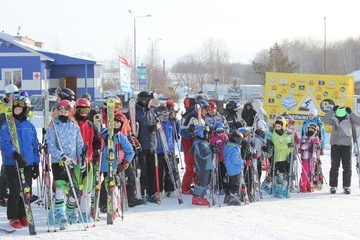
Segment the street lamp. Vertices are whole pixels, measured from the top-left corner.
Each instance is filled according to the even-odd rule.
[[[139,16],[134,16],[134,15],[131,10],[128,10],[128,11],[132,16],[134,20],[134,79],[135,83],[133,84],[136,84],[137,75],[137,71],[136,56],[136,19],[139,18],[151,17],[150,13],[149,15]],[[138,88],[140,88],[139,86]]]
[[[149,81],[150,90],[152,86],[151,86],[153,78],[154,62],[154,44],[155,44],[163,39],[159,38],[161,39],[157,39],[153,41],[152,42],[151,38],[147,38],[151,41],[152,46],[151,44],[151,76],[150,74],[151,80],[150,78],[151,82]]]

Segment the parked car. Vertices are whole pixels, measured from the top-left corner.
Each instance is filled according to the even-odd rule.
[[[43,97],[42,94],[34,94],[30,96],[29,97],[29,98],[31,102],[31,110],[32,110],[39,105],[39,104],[42,100]],[[53,95],[49,95],[49,99],[51,100],[51,99],[56,101],[56,99],[57,97]],[[41,112],[43,108],[43,105],[41,105]]]
[[[40,101],[32,110],[33,114],[33,118],[35,116],[41,117],[43,116],[44,102],[45,101]],[[50,116],[48,117],[51,117],[51,113],[56,109],[57,102],[56,101],[56,97],[51,97],[53,98],[49,98],[49,107],[48,111],[50,112]]]
[[[254,93],[250,94],[248,98],[250,102],[252,102],[256,99],[260,99],[258,100],[263,101],[264,98],[262,94],[260,93]]]
[[[228,93],[224,95],[223,100],[225,103],[231,101],[239,102],[240,100],[239,95],[236,93]]]
[[[209,98],[209,99],[217,101],[218,99],[218,93],[216,91],[210,90],[206,92],[208,93],[207,94]]]

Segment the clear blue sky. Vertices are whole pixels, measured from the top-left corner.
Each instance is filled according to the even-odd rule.
[[[20,35],[26,36],[37,41],[42,41],[48,49],[57,39],[61,44],[61,50],[69,53],[90,52],[99,60],[109,59],[116,56],[115,48],[124,42],[124,38],[130,38],[130,43],[133,44],[133,18],[128,11],[130,8],[135,16],[153,15],[149,18],[140,18],[136,20],[137,30],[137,50],[138,62],[152,43],[147,38],[163,40],[158,42],[161,58],[166,60],[168,65],[173,64],[179,56],[195,51],[202,43],[206,39],[212,38],[221,39],[228,44],[234,62],[248,63],[260,49],[268,49],[277,41],[287,38],[291,39],[299,37],[314,37],[320,40],[324,40],[324,17],[326,17],[326,31],[327,41],[360,36],[358,25],[360,21],[360,15],[358,11],[358,1],[354,0],[335,1],[313,0],[294,1],[276,0],[243,1],[229,0],[217,1],[205,0],[184,0],[180,1],[162,0],[141,1],[109,0],[98,1],[92,0],[67,0],[59,1],[39,0],[33,1],[21,0],[15,2],[9,1],[3,1],[1,5],[0,24],[0,30],[16,36],[18,26],[21,26]]]

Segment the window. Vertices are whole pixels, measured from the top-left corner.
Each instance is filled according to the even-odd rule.
[[[14,84],[15,85],[20,89],[21,89],[22,81],[22,70],[20,69],[4,69],[2,70],[2,74],[4,81],[4,87],[10,84]]]

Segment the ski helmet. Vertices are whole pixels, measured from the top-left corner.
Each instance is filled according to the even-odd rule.
[[[90,101],[91,101],[91,95],[88,93],[83,93],[81,96],[81,98],[84,98]]]
[[[244,137],[250,136],[251,134],[250,130],[248,128],[244,127],[240,128],[238,130],[243,136]]]
[[[169,119],[169,115],[170,113],[167,108],[168,107],[162,106],[158,106],[160,107],[157,107],[155,111],[157,115],[161,121],[167,121]]]
[[[90,101],[84,98],[79,98],[76,102],[74,107],[76,111],[75,116],[76,119],[81,120],[86,120],[88,117],[90,112],[91,106],[91,105]],[[85,116],[83,115],[86,114]]]
[[[307,127],[307,130],[311,128],[312,129],[315,131],[318,131],[319,129],[318,125],[314,123],[309,123]]]
[[[266,123],[264,120],[259,120],[257,124],[257,128],[263,132],[266,132],[267,128]]]
[[[67,88],[64,88],[60,89],[57,93],[57,94],[61,99],[62,100],[63,100],[75,101],[75,94],[72,89]]]
[[[203,139],[207,138],[206,137],[205,133],[206,127],[202,125],[199,125],[195,127],[195,133],[196,137]]]
[[[59,101],[57,104],[57,110],[66,110],[70,111],[71,109],[71,105],[69,100],[61,100],[63,101]]]
[[[107,107],[107,103],[108,99],[112,98],[113,100],[114,98],[115,104],[115,108],[121,109],[122,107],[122,103],[119,97],[115,96],[107,96],[106,98],[105,96],[104,106]]]
[[[30,110],[31,104],[29,97],[19,96],[14,99],[12,107],[13,113],[14,118],[20,120],[26,120],[27,117]],[[14,109],[17,107],[21,107],[22,108],[22,112],[19,114],[15,114],[15,113]]]
[[[8,84],[10,85],[5,86],[4,91],[6,95],[13,94],[11,93],[17,92],[19,91],[17,86],[13,84]]]
[[[148,91],[141,91],[137,96],[137,102],[140,106],[144,107],[148,107],[148,104],[150,100],[154,98],[153,96],[153,92],[151,95]]]
[[[239,145],[240,145],[244,137],[242,133],[241,132],[237,130],[233,130],[230,134],[229,137],[229,139],[233,140],[233,141]]]
[[[224,124],[221,122],[216,122],[214,126],[214,129],[217,135],[222,135],[224,132]]]
[[[240,106],[240,104],[235,102],[236,101],[231,101],[227,103],[226,106],[226,110],[233,113],[237,112],[237,110]]]

